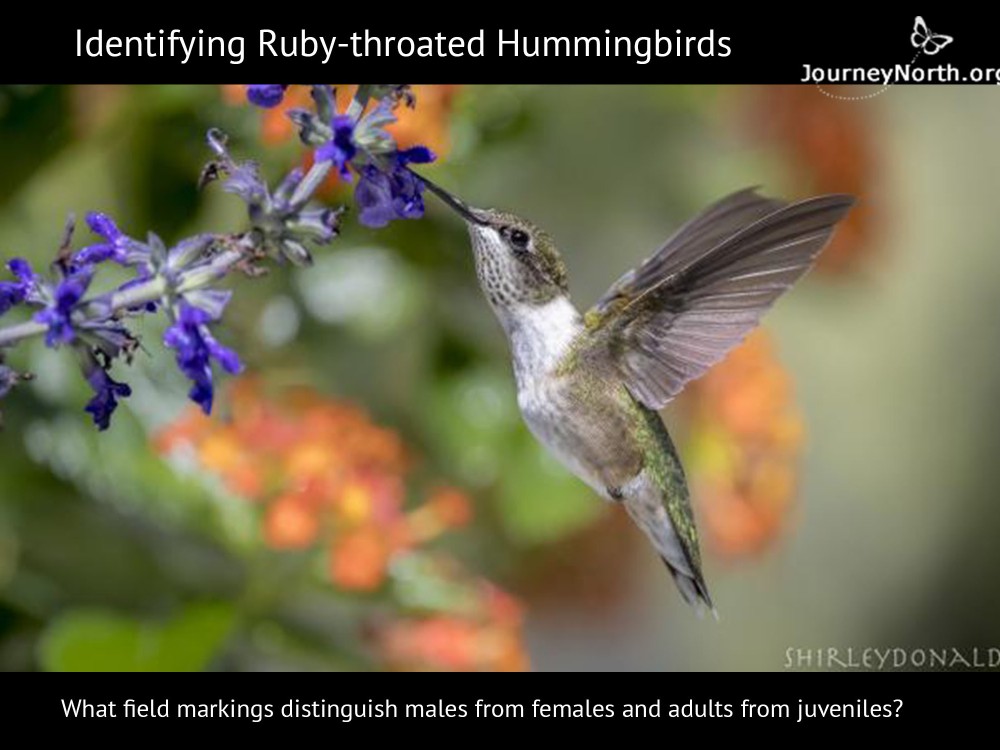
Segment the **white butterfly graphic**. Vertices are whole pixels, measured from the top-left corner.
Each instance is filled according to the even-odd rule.
[[[914,29],[911,35],[911,42],[914,48],[920,48],[922,52],[928,55],[935,55],[941,50],[953,41],[953,37],[941,34],[937,34],[930,31],[925,21],[921,16],[916,16],[914,24]]]

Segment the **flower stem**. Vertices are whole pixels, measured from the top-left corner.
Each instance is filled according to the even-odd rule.
[[[309,200],[325,179],[333,165],[331,161],[317,161],[312,164],[309,170],[297,186],[289,200],[291,207],[299,207],[304,205]]]
[[[0,328],[0,348],[13,345],[24,339],[43,334],[47,329],[47,325],[31,320],[17,324]]]
[[[139,306],[149,302],[159,300],[167,290],[166,280],[161,277],[154,277],[148,281],[115,293],[111,298],[110,303],[112,309],[117,311]]]

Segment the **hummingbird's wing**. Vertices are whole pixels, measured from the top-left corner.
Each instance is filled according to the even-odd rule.
[[[687,385],[720,360],[754,328],[772,303],[808,270],[855,199],[846,195],[826,195],[789,204],[760,196],[751,188],[726,197],[681,227],[658,252],[620,278],[584,317],[590,334],[582,356],[593,355],[605,362],[610,360],[635,398],[651,409],[660,409]]]

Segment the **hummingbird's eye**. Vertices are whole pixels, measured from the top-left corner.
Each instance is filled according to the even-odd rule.
[[[530,241],[530,237],[528,233],[523,230],[518,228],[509,227],[505,229],[507,238],[513,247],[518,250],[525,250],[528,248]]]

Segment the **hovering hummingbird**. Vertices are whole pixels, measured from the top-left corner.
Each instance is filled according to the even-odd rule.
[[[764,197],[750,188],[725,197],[683,225],[649,258],[619,278],[588,312],[582,315],[569,298],[566,269],[551,237],[529,221],[502,210],[474,208],[421,177],[426,186],[465,220],[470,235],[479,283],[509,340],[519,407],[530,431],[561,463],[608,501],[620,503],[653,544],[687,603],[716,612],[702,573],[698,537],[684,472],[676,449],[658,413],[684,388],[732,350],[756,325],[775,300],[805,274],[855,200],[849,195],[826,195],[792,203]]]

